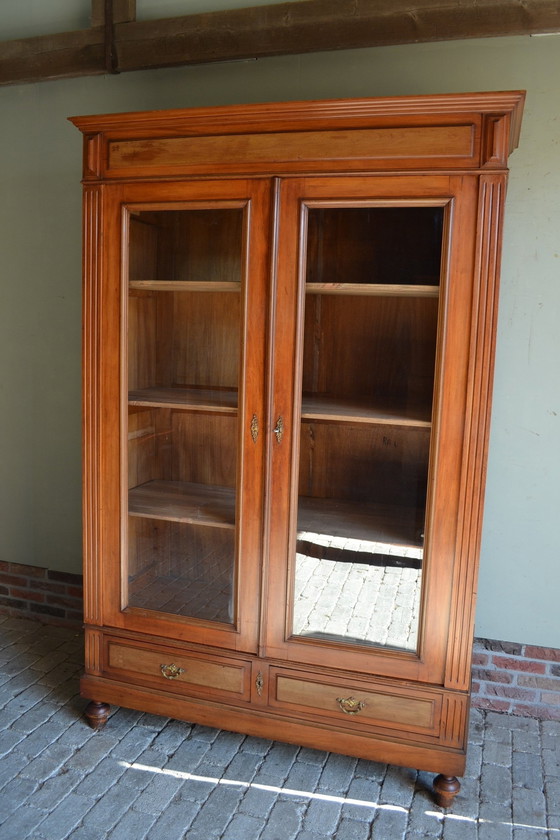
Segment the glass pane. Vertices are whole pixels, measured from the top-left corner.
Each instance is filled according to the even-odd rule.
[[[241,318],[240,299],[243,223],[241,208],[140,211],[131,216],[129,236],[128,359],[128,606],[231,624],[235,620],[237,416]]]
[[[335,208],[310,210],[308,217],[308,255],[306,279],[308,283],[391,284],[433,285],[439,284],[441,242],[443,214],[440,208],[408,207],[371,207],[367,208]]]
[[[310,208],[309,212],[303,358],[298,517],[293,606],[293,634],[415,651],[418,637],[436,343],[443,212],[439,207]]]

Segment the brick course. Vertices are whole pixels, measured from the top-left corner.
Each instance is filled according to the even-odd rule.
[[[11,563],[0,561],[0,613],[18,617],[34,618],[45,623],[72,626],[81,625],[83,618],[82,575],[54,571],[41,567]]]
[[[547,720],[560,720],[560,649],[497,640],[475,639],[473,653],[472,705],[476,708]],[[0,561],[0,614],[37,619],[44,623],[78,627],[83,621],[82,596],[82,575],[54,571],[44,568]]]
[[[475,639],[473,654],[473,670],[472,703],[474,707],[547,720],[560,720],[560,668],[556,663],[560,662],[560,649],[516,643],[498,642],[493,640]]]

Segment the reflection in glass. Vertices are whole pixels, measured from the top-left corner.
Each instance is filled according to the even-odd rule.
[[[236,546],[237,413],[241,320],[240,297],[242,254],[242,209],[144,210],[131,214],[129,234],[128,355],[128,606],[228,624],[235,622],[234,594]]]
[[[294,575],[293,634],[321,639],[416,650],[418,638],[438,311],[438,295],[442,242],[443,212],[440,207],[309,208],[306,278],[299,475],[298,527]]]

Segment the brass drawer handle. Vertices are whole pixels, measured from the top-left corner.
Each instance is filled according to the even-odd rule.
[[[354,715],[357,714],[365,707],[366,703],[358,700],[353,697],[349,697],[347,698],[337,698],[337,702],[341,710],[346,714]]]
[[[163,676],[167,679],[175,679],[179,677],[183,672],[184,674],[184,669],[180,667],[175,664],[161,664],[160,669]]]

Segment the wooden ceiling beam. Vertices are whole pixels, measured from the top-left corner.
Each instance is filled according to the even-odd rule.
[[[560,3],[556,0],[306,0],[297,2],[202,14],[164,20],[134,22],[117,29],[119,68],[125,70],[243,59],[279,55],[469,38],[530,34],[560,30]]]
[[[105,0],[92,0],[92,29],[2,43],[0,57],[0,85],[68,77],[265,57],[269,56],[447,40],[560,32],[560,3],[556,0],[311,0],[198,14],[161,20],[135,21],[134,0]]]

